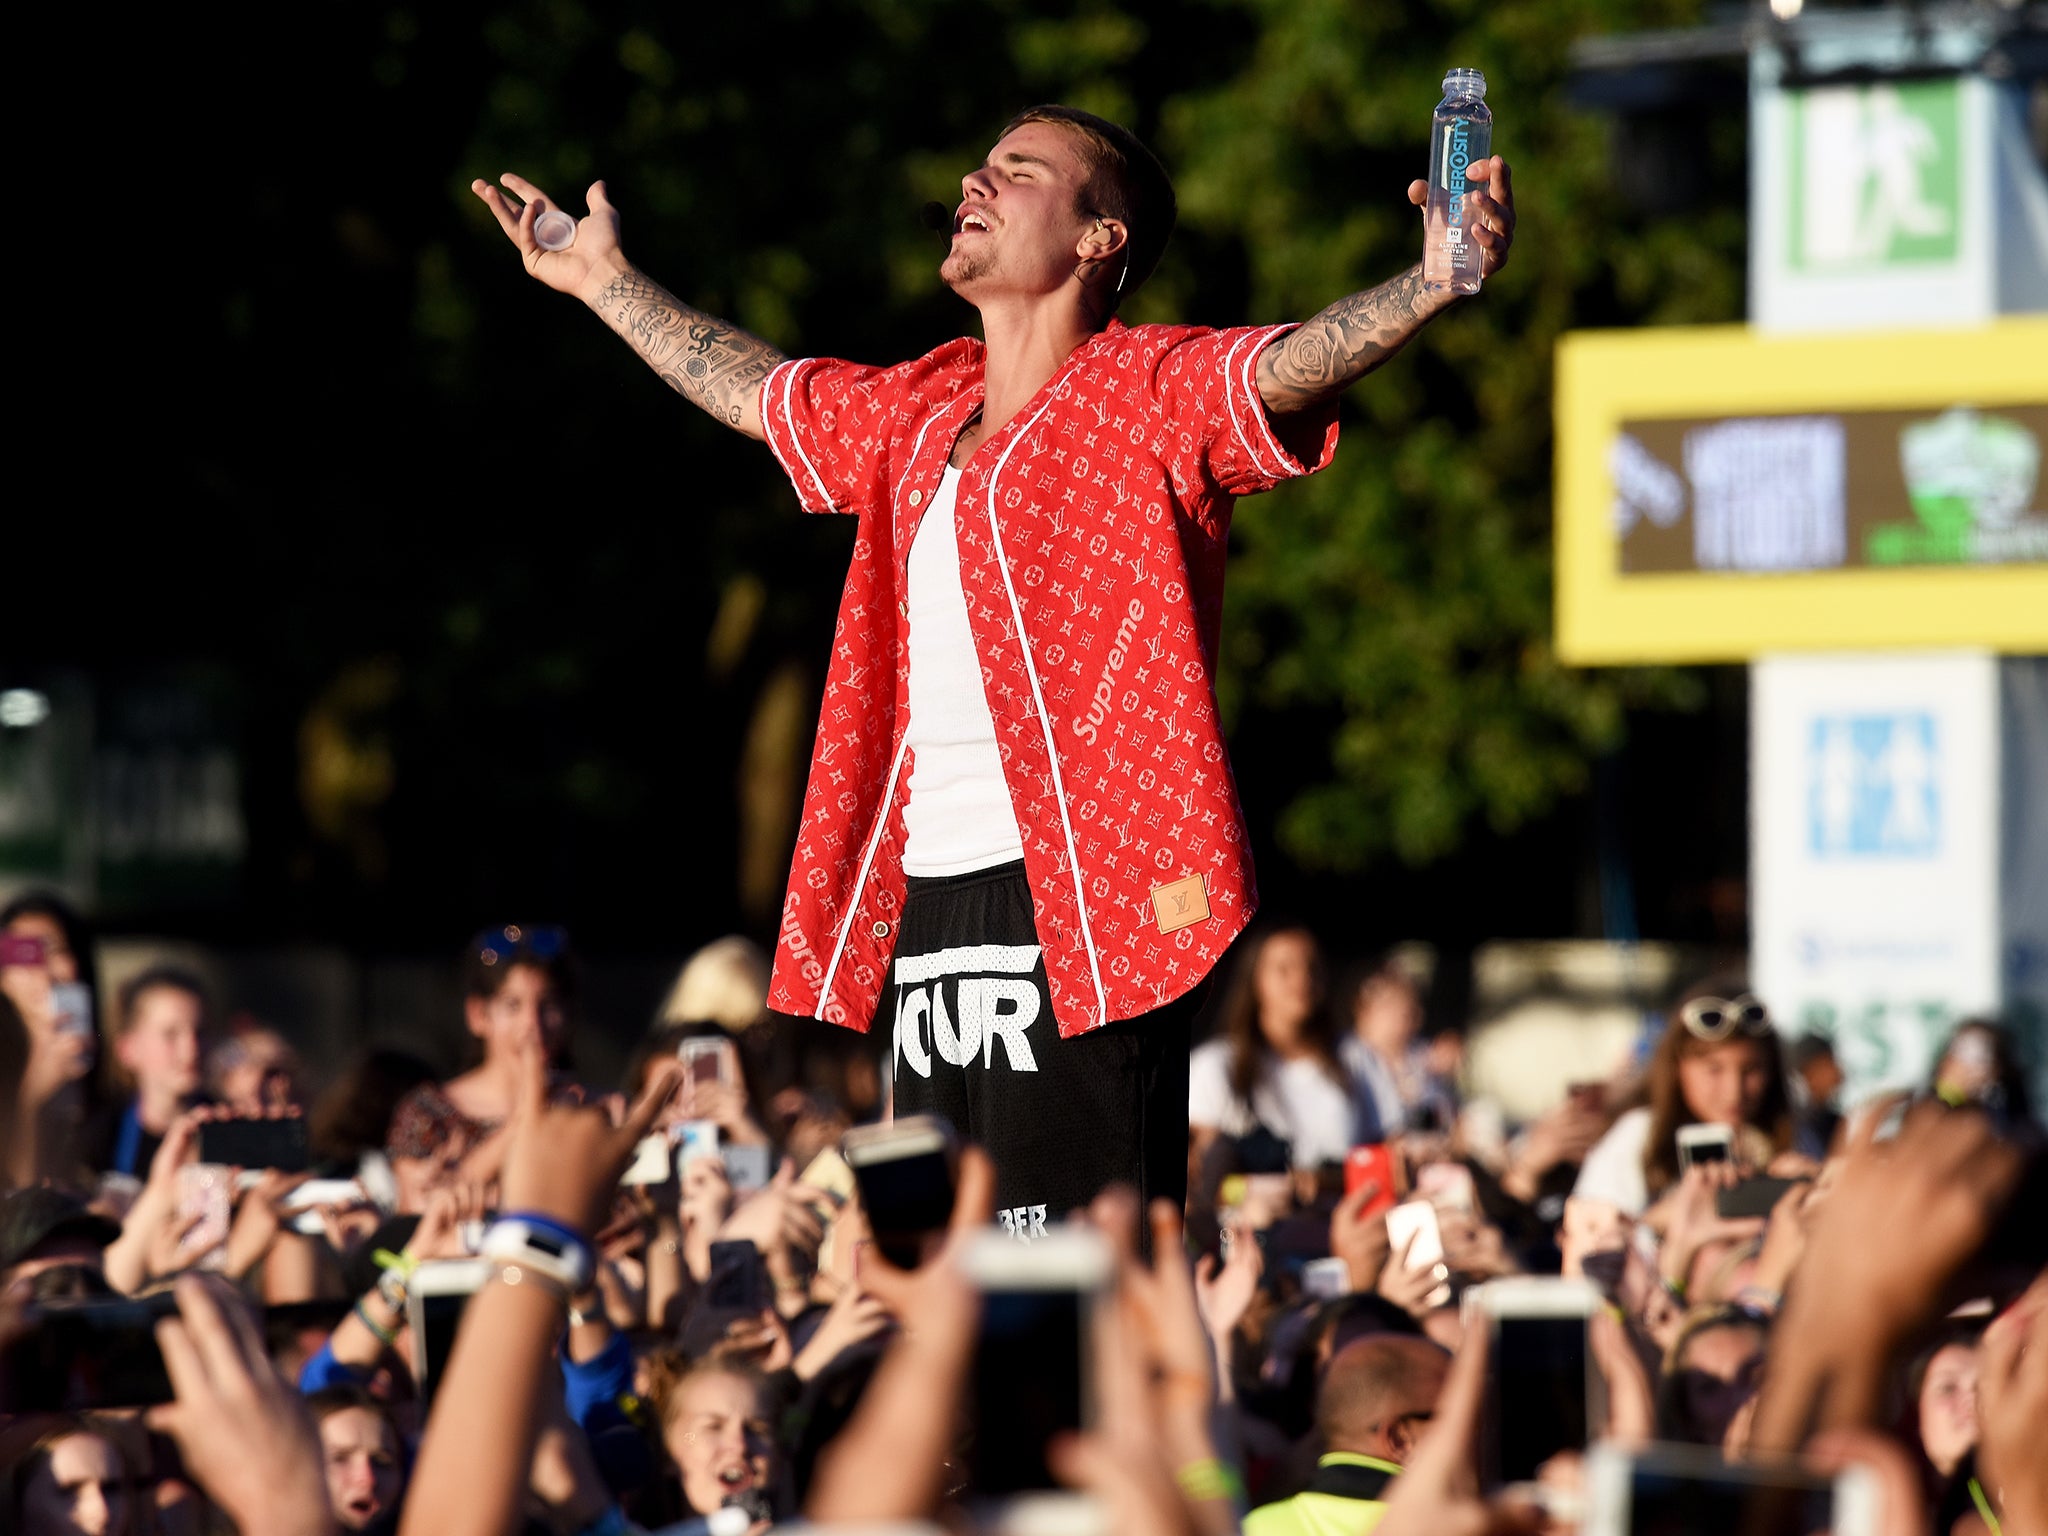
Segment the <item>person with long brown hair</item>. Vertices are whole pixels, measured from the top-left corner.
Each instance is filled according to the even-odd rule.
[[[1760,1168],[1792,1148],[1793,1126],[1781,1046],[1767,1009],[1738,977],[1718,977],[1699,983],[1681,997],[1649,1066],[1646,1104],[1624,1113],[1588,1155],[1572,1195],[1573,1206],[1586,1202],[1609,1206],[1635,1218],[1679,1181],[1678,1131],[1696,1123],[1726,1125],[1732,1133],[1735,1162]]]
[[[1244,1136],[1260,1126],[1290,1146],[1293,1165],[1304,1169],[1339,1160],[1361,1139],[1362,1094],[1339,1060],[1333,1024],[1327,1009],[1322,959],[1316,940],[1307,929],[1293,925],[1271,928],[1244,944],[1220,1012],[1217,1036],[1191,1053],[1189,1104],[1191,1149],[1198,1160],[1218,1136]]]

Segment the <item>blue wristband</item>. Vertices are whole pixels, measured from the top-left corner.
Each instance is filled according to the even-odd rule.
[[[541,1213],[503,1213],[487,1230],[478,1250],[483,1257],[521,1264],[554,1281],[562,1289],[565,1302],[584,1289],[594,1277],[596,1257],[589,1243],[571,1228]]]
[[[498,1213],[497,1220],[518,1220],[531,1227],[547,1233],[562,1242],[587,1250],[592,1246],[589,1240],[576,1230],[553,1218],[540,1213],[524,1211],[503,1211]]]

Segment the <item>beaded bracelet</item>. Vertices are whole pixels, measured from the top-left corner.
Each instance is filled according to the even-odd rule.
[[[1760,1285],[1750,1284],[1742,1287],[1734,1294],[1733,1305],[1752,1314],[1768,1318],[1774,1316],[1782,1303],[1782,1296],[1779,1292]]]
[[[375,1336],[384,1347],[389,1348],[395,1345],[397,1336],[395,1330],[387,1328],[374,1320],[364,1306],[363,1301],[359,1298],[354,1305],[353,1312],[356,1318]]]

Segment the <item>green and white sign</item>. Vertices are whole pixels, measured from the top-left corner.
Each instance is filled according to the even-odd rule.
[[[1761,334],[1982,325],[2000,314],[2048,309],[2048,179],[2032,151],[2026,93],[2017,81],[1983,72],[1988,40],[1979,26],[1925,28],[1902,12],[1828,10],[1801,24],[1795,50],[1766,41],[1751,52],[1751,183],[1750,314]]]
[[[1959,255],[1964,211],[1961,166],[1961,86],[1956,78],[1824,87],[1787,94],[1788,205],[1785,214],[1790,268],[1801,273],[1828,273],[1926,263],[1953,263]]]

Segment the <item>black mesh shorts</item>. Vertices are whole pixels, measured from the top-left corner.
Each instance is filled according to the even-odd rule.
[[[876,1027],[890,1030],[895,1113],[936,1113],[990,1153],[997,1167],[997,1222],[1020,1239],[1038,1235],[1115,1181],[1134,1185],[1143,1198],[1185,1199],[1189,1028],[1204,987],[1150,1014],[1062,1040],[1053,1017],[1023,865],[1017,862],[963,875],[909,880],[899,939]]]

